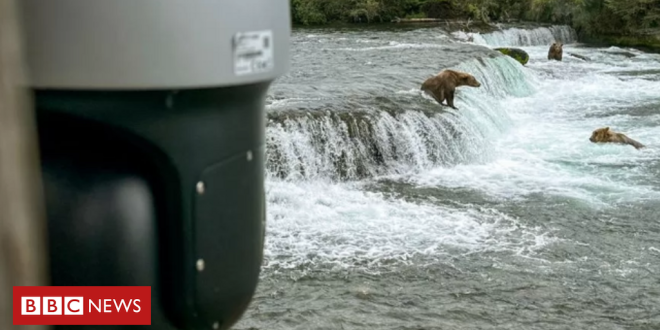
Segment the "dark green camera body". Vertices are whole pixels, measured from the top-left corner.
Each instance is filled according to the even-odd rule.
[[[250,0],[231,4],[198,0],[187,2],[168,1],[145,3],[124,0],[99,2],[68,0],[45,2],[33,0],[23,2],[28,55],[35,101],[47,214],[51,286],[152,286],[152,327],[159,329],[227,329],[239,319],[249,305],[257,285],[263,254],[265,223],[264,167],[265,97],[273,80],[288,70],[289,5],[287,0]],[[256,14],[249,12],[256,7],[263,8]],[[120,329],[134,326],[103,326]],[[75,329],[98,328],[77,325]]]

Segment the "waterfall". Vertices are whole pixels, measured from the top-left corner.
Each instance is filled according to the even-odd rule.
[[[383,175],[398,174],[439,166],[453,166],[457,164],[485,160],[489,155],[489,146],[494,137],[503,132],[510,125],[510,118],[500,100],[509,96],[523,96],[533,92],[533,82],[524,69],[514,60],[504,55],[477,59],[463,63],[454,68],[473,74],[482,84],[481,88],[462,87],[457,91],[456,104],[460,110],[450,110],[437,104],[417,88],[400,92],[408,96],[410,106],[396,111],[388,107],[370,103],[357,108],[345,109],[329,109],[318,111],[269,111],[267,127],[267,176],[293,181],[317,179],[342,180],[354,180]]]
[[[485,34],[475,33],[455,33],[456,38],[463,39],[472,37],[472,41],[477,44],[494,47],[513,46],[536,46],[549,45],[556,41],[559,41],[565,44],[573,43],[577,41],[577,36],[574,30],[568,26],[552,26],[548,27],[540,27],[533,29],[510,28]]]

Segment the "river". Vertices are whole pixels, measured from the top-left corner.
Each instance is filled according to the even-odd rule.
[[[260,283],[251,306],[234,329],[284,329],[660,329],[660,111],[660,56],[629,49],[589,47],[576,42],[574,31],[562,26],[506,30],[473,36],[444,30],[440,27],[293,29],[291,71],[272,85],[267,100],[267,227],[265,256]],[[482,84],[481,88],[459,87],[455,101],[458,111],[440,106],[418,89],[423,80],[447,67],[472,73]],[[608,126],[649,146],[639,151],[630,146],[592,144],[588,139],[594,129]],[[490,49],[499,46],[517,46],[531,54],[526,67]],[[546,60],[548,46],[556,39],[565,42],[563,62]],[[570,52],[589,57],[590,62],[569,56]]]

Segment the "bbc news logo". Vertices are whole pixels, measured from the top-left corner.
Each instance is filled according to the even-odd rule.
[[[21,297],[21,315],[84,315],[82,304],[84,297]],[[92,300],[89,300],[91,305]],[[43,312],[41,308],[43,305]]]
[[[91,287],[78,286],[74,287],[42,286],[13,286],[13,325],[151,325],[151,286],[130,286],[126,287],[108,286],[103,287],[99,286]]]
[[[82,305],[85,297],[21,297],[21,315],[84,315],[84,309]],[[141,308],[139,305],[141,299],[131,299],[127,300],[123,299],[118,300],[116,299],[100,299],[96,302],[92,299],[88,299],[88,312],[91,313],[95,310],[100,313],[109,313],[113,312],[112,308],[114,305],[116,312],[120,312],[123,307],[127,313],[132,304],[135,308],[131,310],[136,313],[140,312]]]

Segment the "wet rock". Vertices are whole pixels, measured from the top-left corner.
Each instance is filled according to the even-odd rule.
[[[505,55],[510,56],[523,65],[526,65],[529,60],[529,56],[524,50],[517,48],[495,48],[494,50],[498,51]]]
[[[573,53],[568,53],[568,55],[569,55],[576,58],[586,61],[590,61],[590,58],[589,58],[585,56]]]
[[[353,293],[358,299],[365,300],[370,300],[374,297],[370,289],[364,286],[359,286],[361,287],[356,288]]]

